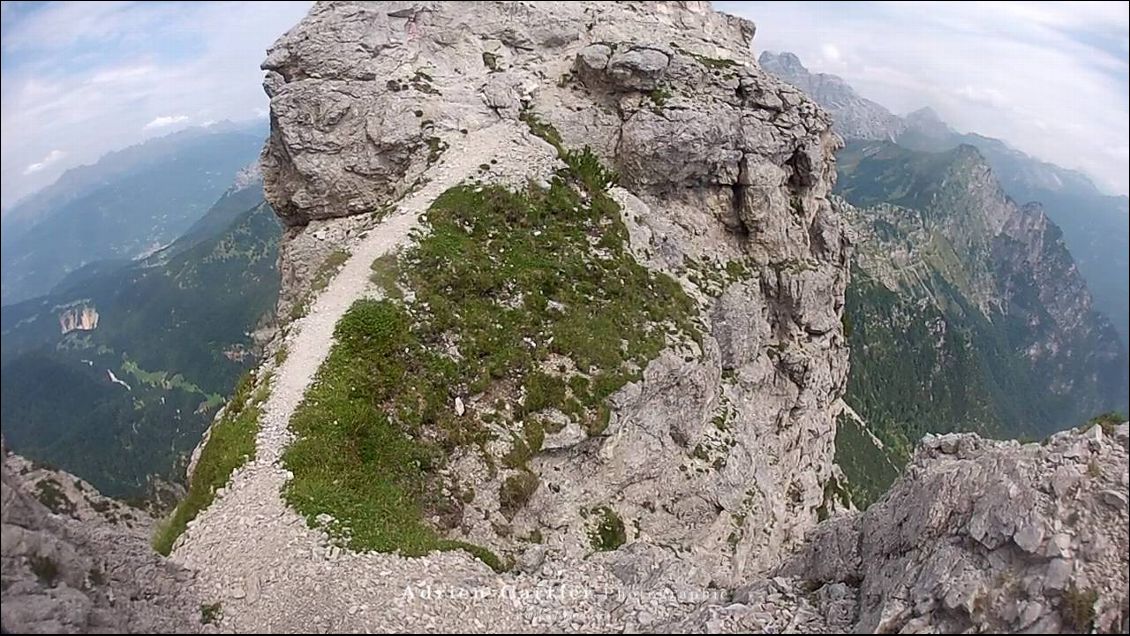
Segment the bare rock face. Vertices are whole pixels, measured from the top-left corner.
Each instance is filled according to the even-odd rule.
[[[200,630],[201,607],[191,588],[192,574],[156,555],[148,543],[153,521],[145,513],[101,496],[93,487],[69,474],[35,467],[18,456],[9,456],[5,449],[0,498],[2,505],[2,622],[4,633],[194,633]]]
[[[1056,434],[1040,445],[989,441],[968,433],[925,438],[903,477],[885,498],[862,514],[843,515],[820,525],[800,555],[782,569],[786,573],[820,585],[847,585],[859,591],[859,613],[855,620],[856,631],[889,633],[948,632],[1044,633],[1090,631],[1125,632],[1129,614],[1126,582],[1130,576],[1130,522],[1127,509],[1128,425],[1113,427],[1094,426],[1084,433],[1071,431]]]
[[[842,514],[820,524],[800,552],[779,569],[775,578],[755,580],[735,591],[727,603],[708,603],[662,629],[696,633],[767,632],[798,631],[806,633],[1065,633],[1126,633],[1130,616],[1126,583],[1130,576],[1130,525],[1127,508],[1129,425],[1059,433],[1040,445],[990,441],[968,433],[925,438],[906,472],[885,498],[863,513]]]
[[[848,244],[838,215],[826,201],[835,175],[832,153],[840,146],[826,115],[800,92],[763,72],[750,54],[753,23],[711,11],[707,3],[545,3],[321,2],[268,52],[266,89],[271,98],[272,132],[262,157],[266,195],[290,230],[280,249],[285,298],[309,278],[296,273],[316,267],[311,261],[293,263],[309,234],[382,209],[415,188],[447,140],[518,118],[552,125],[564,148],[591,148],[621,176],[613,195],[621,205],[638,261],[676,277],[700,305],[703,333],[701,352],[666,351],[610,400],[614,410],[606,430],[590,434],[570,428],[546,440],[547,450],[530,460],[542,484],[522,510],[499,513],[497,477],[467,468],[476,496],[453,534],[510,555],[527,549],[516,538],[542,528],[556,528],[546,550],[580,557],[590,552],[583,511],[606,506],[623,519],[629,543],[676,546],[675,550],[642,551],[633,564],[693,553],[696,566],[686,575],[698,584],[733,581],[770,567],[813,526],[833,469],[834,403],[843,390],[848,365],[840,318],[847,275]]]

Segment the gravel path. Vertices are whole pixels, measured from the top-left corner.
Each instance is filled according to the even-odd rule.
[[[196,571],[200,592],[210,601],[220,601],[224,612],[220,629],[241,632],[528,631],[540,628],[601,630],[615,627],[594,605],[615,600],[616,582],[566,567],[549,576],[498,575],[464,552],[449,552],[411,559],[388,554],[356,554],[333,546],[321,532],[307,527],[302,518],[283,503],[278,493],[290,475],[278,462],[291,437],[287,423],[331,347],[334,326],[354,301],[374,291],[368,280],[371,261],[404,243],[421,214],[439,194],[478,171],[479,165],[497,160],[490,173],[503,182],[522,183],[528,177],[544,178],[556,164],[551,148],[507,121],[456,140],[428,176],[432,181],[402,201],[397,211],[352,248],[352,256],[313,305],[307,317],[293,325],[286,361],[278,368],[257,436],[257,458],[237,471],[210,508],[191,523],[172,557]],[[594,586],[606,586],[609,595],[593,594]]]

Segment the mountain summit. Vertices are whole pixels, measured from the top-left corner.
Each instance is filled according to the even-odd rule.
[[[763,51],[757,60],[762,68],[802,90],[833,115],[837,132],[848,138],[875,140],[894,140],[906,130],[908,124],[879,104],[858,95],[853,88],[838,76],[824,73],[811,73],[795,54],[787,52],[775,53]]]

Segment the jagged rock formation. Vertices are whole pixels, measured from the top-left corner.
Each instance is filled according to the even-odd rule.
[[[1041,445],[989,441],[968,433],[926,438],[905,473],[884,499],[864,513],[846,513],[820,524],[802,551],[779,570],[780,577],[751,584],[736,591],[731,604],[710,604],[670,628],[689,632],[802,630],[812,633],[1037,633],[1078,632],[1126,633],[1130,616],[1127,582],[1130,577],[1127,494],[1128,424],[1057,433]]]
[[[644,370],[642,379],[611,397],[613,412],[607,432],[591,436],[569,427],[571,438],[550,439],[553,450],[532,460],[545,483],[518,516],[507,520],[490,497],[500,486],[463,473],[479,494],[455,534],[506,552],[524,549],[518,541],[497,534],[501,523],[515,536],[555,526],[554,549],[580,554],[589,550],[580,509],[611,505],[632,529],[628,538],[691,546],[710,555],[701,583],[767,567],[813,523],[831,476],[832,409],[847,372],[839,316],[846,277],[846,243],[838,218],[826,201],[833,174],[831,154],[839,146],[825,116],[799,92],[761,71],[748,54],[753,24],[712,12],[702,3],[562,4],[487,3],[475,9],[438,3],[324,3],[270,49],[265,88],[272,99],[272,133],[264,154],[264,189],[289,230],[280,250],[285,298],[299,298],[325,254],[355,232],[327,220],[379,212],[427,181],[441,149],[470,134],[533,114],[556,129],[565,148],[591,147],[621,178],[614,195],[626,211],[635,254],[651,268],[675,275],[699,302],[706,332],[696,356],[667,351]],[[750,275],[709,290],[700,268],[716,269],[728,262],[749,263]],[[487,406],[471,395],[472,413]],[[724,433],[711,421],[726,420]]]
[[[36,467],[5,449],[0,483],[2,508],[2,624],[4,633],[194,633],[200,630],[200,605],[191,586],[192,573],[155,555],[148,544],[153,521],[146,513],[103,497],[89,484],[69,474]]]
[[[764,50],[757,60],[764,70],[777,76],[800,89],[833,115],[835,128],[841,135],[848,138],[874,140],[895,140],[906,131],[910,124],[877,103],[858,95],[851,86],[838,76],[824,73],[810,73],[795,54],[788,52],[775,53]]]

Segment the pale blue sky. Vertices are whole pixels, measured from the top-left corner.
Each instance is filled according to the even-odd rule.
[[[841,74],[866,95],[899,113],[930,105],[957,128],[1003,138],[1024,151],[1065,166],[1083,170],[1110,192],[1126,193],[1130,160],[1127,63],[1127,3],[861,3],[717,2],[717,8],[749,17],[759,25],[754,50],[792,50],[813,70]],[[144,3],[116,2],[50,3],[3,2],[2,39],[2,197],[4,206],[54,180],[65,168],[94,161],[105,152],[180,128],[225,119],[242,120],[266,113],[259,66],[268,45],[304,15],[310,2]]]
[[[2,198],[5,209],[18,198],[53,181],[66,168],[93,161],[106,152],[188,126],[227,119],[242,120],[265,115],[268,101],[262,90],[260,65],[269,44],[304,16],[311,2],[144,2],[21,3],[3,1],[2,32]]]

